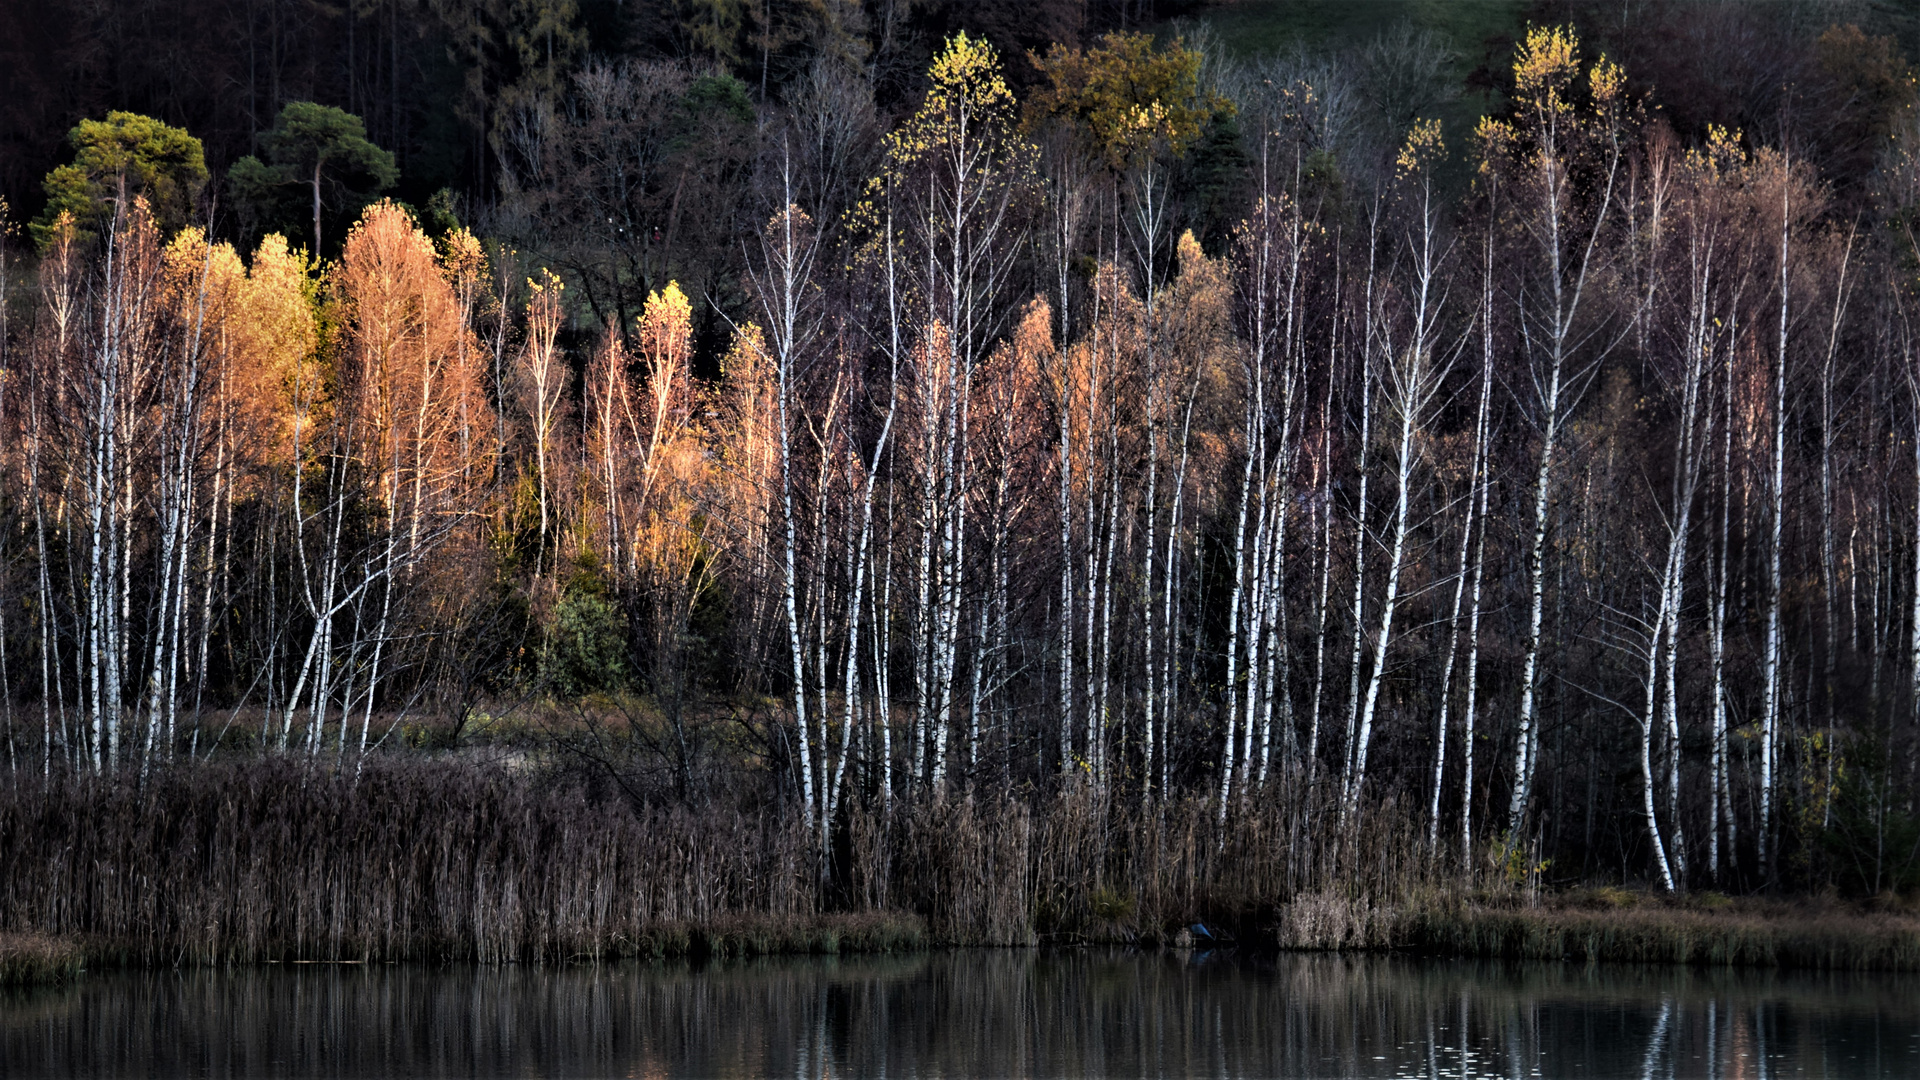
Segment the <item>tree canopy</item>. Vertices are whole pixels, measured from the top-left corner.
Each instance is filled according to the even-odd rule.
[[[322,251],[322,219],[329,192],[337,211],[355,212],[374,195],[393,186],[399,177],[393,154],[368,140],[362,119],[335,107],[308,102],[291,102],[281,110],[272,128],[263,137],[268,161],[249,155],[238,160],[228,173],[237,197],[245,203],[256,221],[268,220],[285,205],[284,188],[303,184],[309,191],[314,252]]]
[[[1095,145],[1111,162],[1120,163],[1146,152],[1155,139],[1164,139],[1173,156],[1179,156],[1200,137],[1208,120],[1217,112],[1232,109],[1229,102],[1201,91],[1198,82],[1203,56],[1177,39],[1161,49],[1148,33],[1116,32],[1104,35],[1096,46],[1083,50],[1058,43],[1035,62],[1048,82],[1030,98],[1029,109],[1038,117],[1065,116],[1087,125]]]
[[[208,177],[201,141],[184,130],[135,112],[113,111],[103,120],[83,120],[70,131],[68,141],[76,154],[73,163],[55,167],[43,181],[48,201],[45,211],[31,225],[34,236],[44,247],[54,222],[63,214],[69,215],[83,236],[95,233],[112,214],[116,197],[145,196],[161,228],[171,231],[188,224]]]

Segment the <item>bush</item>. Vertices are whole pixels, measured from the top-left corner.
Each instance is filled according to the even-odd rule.
[[[540,669],[543,682],[559,697],[573,699],[595,691],[614,691],[625,687],[629,681],[628,647],[629,633],[624,615],[612,601],[597,565],[582,561],[570,575],[552,609],[542,644]]]

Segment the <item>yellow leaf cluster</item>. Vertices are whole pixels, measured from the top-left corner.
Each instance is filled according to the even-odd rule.
[[[1739,170],[1747,164],[1748,156],[1741,144],[1742,134],[1738,129],[1730,131],[1722,125],[1709,123],[1705,145],[1687,150],[1685,160],[1687,168],[1699,181],[1710,182],[1727,173]]]
[[[1055,45],[1045,58],[1033,57],[1049,82],[1031,101],[1033,118],[1066,117],[1086,125],[1098,149],[1115,165],[1124,165],[1163,139],[1173,156],[1181,156],[1199,136],[1211,114],[1232,106],[1200,92],[1198,78],[1203,56],[1177,40],[1164,49],[1156,49],[1150,34],[1115,31],[1102,37],[1098,46],[1084,50]]]
[[[1517,88],[1522,96],[1536,102],[1560,102],[1565,91],[1577,74],[1579,65],[1577,36],[1571,27],[1530,27],[1524,40],[1517,45],[1514,66],[1514,75]]]
[[[1603,55],[1596,63],[1590,73],[1590,91],[1595,101],[1603,107],[1610,106],[1621,99],[1625,84],[1625,73],[1619,65]]]
[[[1015,98],[1007,84],[997,55],[989,43],[969,37],[963,30],[950,38],[928,71],[931,85],[919,109],[909,121],[887,137],[888,157],[895,162],[911,161],[953,142],[979,136],[979,128],[1005,125],[1011,116]]]
[[[1396,158],[1396,168],[1403,178],[1423,170],[1445,155],[1445,145],[1442,136],[1442,125],[1438,119],[1422,119],[1414,122],[1403,145]]]
[[[208,393],[206,415],[232,435],[232,451],[245,466],[239,473],[244,479],[254,467],[284,467],[294,460],[294,426],[323,420],[329,407],[318,355],[319,334],[313,304],[313,287],[305,258],[290,251],[283,236],[273,233],[262,240],[248,268],[230,244],[209,243],[200,228],[182,229],[167,246],[162,257],[167,302],[182,351],[197,351]]]

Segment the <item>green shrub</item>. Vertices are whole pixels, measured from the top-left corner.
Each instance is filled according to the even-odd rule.
[[[629,685],[628,628],[624,615],[614,604],[597,565],[583,561],[569,577],[553,609],[545,629],[540,668],[543,682],[559,697],[576,698],[595,691],[615,691]]]

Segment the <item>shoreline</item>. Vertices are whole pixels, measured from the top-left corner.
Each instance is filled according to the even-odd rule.
[[[421,758],[371,758],[362,769],[331,771],[275,756],[159,770],[139,784],[121,776],[58,776],[0,791],[0,983],[61,981],[86,968],[162,968],[298,961],[549,963],[644,958],[905,952],[959,946],[1181,946],[1183,933],[1248,950],[1393,951],[1457,957],[1920,971],[1920,909],[1913,894],[1843,902],[1834,893],[1728,897],[1704,891],[1676,897],[1609,886],[1547,887],[1483,853],[1458,865],[1422,857],[1420,830],[1390,805],[1375,808],[1364,831],[1334,837],[1300,831],[1308,813],[1275,801],[1256,803],[1224,825],[1205,798],[1177,799],[1142,810],[1106,803],[1096,790],[913,802],[880,813],[850,806],[824,850],[806,822],[746,793],[725,802],[640,804],[598,791],[584,778]]]
[[[1279,922],[1225,946],[1251,953],[1400,953],[1436,958],[1786,970],[1920,972],[1920,916],[1820,898],[1734,900],[1654,897],[1607,888],[1598,894],[1632,899],[1612,910],[1592,907],[1591,890],[1550,896],[1531,906],[1483,902],[1451,902],[1347,913],[1341,932],[1331,933],[1326,897],[1303,897],[1275,908]],[[566,956],[536,956],[507,962],[561,965],[630,960],[698,960],[776,956],[886,955],[960,948],[1069,948],[1117,946],[1149,951],[1179,951],[1192,948],[1172,932],[1141,932],[1121,926],[992,946],[943,940],[930,933],[925,918],[906,912],[829,913],[812,918],[736,916],[704,925],[671,927],[637,938],[618,937]],[[73,981],[91,970],[206,966],[184,956],[167,963],[129,944],[34,933],[0,932],[0,986],[46,985]],[[284,964],[345,965],[463,960],[498,963],[424,949],[416,955],[385,957],[264,956],[237,962],[246,966]],[[1306,924],[1318,924],[1322,937],[1295,936]]]
[[[1920,971],[1920,920],[1909,911],[1889,911],[1817,898],[1732,900],[1719,896],[1715,907],[1691,906],[1683,898],[1608,910],[1562,902],[1547,906],[1506,908],[1469,905],[1421,913],[1411,928],[1417,948],[1437,954],[1530,961],[1572,960],[1765,969]]]
[[[87,968],[89,959],[85,945],[76,939],[33,933],[0,933],[0,987],[66,982],[79,977]]]

